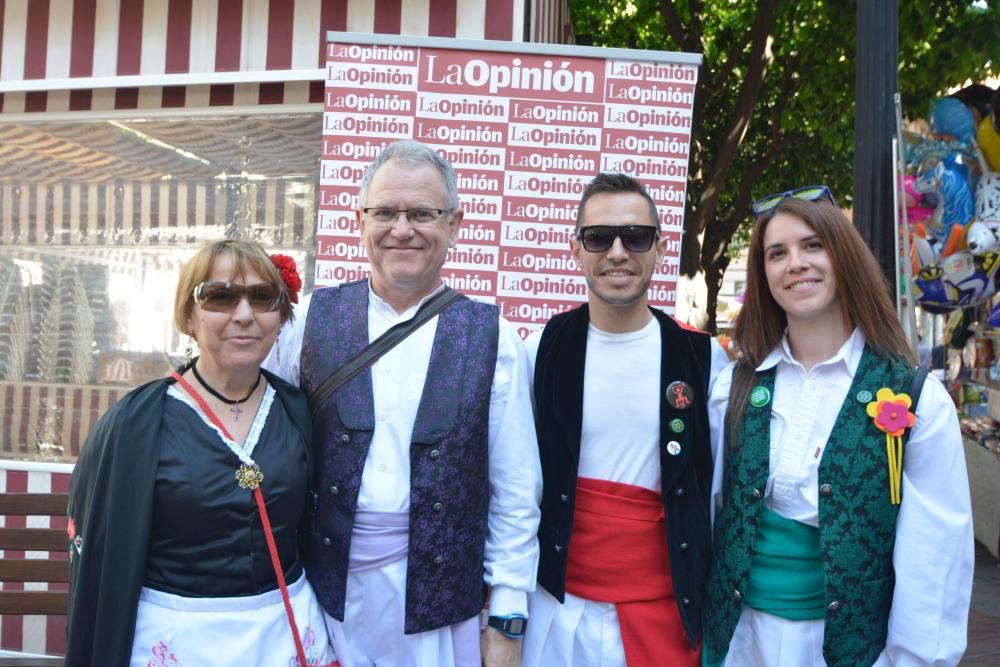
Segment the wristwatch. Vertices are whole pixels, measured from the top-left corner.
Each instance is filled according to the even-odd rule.
[[[497,630],[508,638],[521,638],[525,631],[527,623],[527,618],[519,614],[514,614],[506,616],[488,616],[488,626]]]

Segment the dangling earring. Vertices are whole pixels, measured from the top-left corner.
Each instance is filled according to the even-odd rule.
[[[276,336],[274,344],[275,349],[276,361],[279,368],[281,363],[280,354],[280,329]]]
[[[194,341],[193,337],[189,336],[185,349],[184,354],[184,358],[185,366],[190,366],[192,363],[194,350],[193,349]]]

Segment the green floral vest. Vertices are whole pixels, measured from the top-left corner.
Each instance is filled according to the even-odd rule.
[[[829,667],[870,667],[884,648],[894,583],[892,560],[898,505],[891,505],[885,433],[877,428],[865,409],[880,388],[889,387],[896,393],[910,392],[915,369],[876,356],[866,347],[829,439],[818,470],[820,547],[827,605],[823,654]],[[726,654],[740,615],[769,469],[770,421],[775,375],[774,367],[757,375],[756,398],[746,408],[742,433],[735,446],[727,443],[723,487],[724,505],[717,515],[714,528],[713,562],[708,580],[704,648],[710,665]]]

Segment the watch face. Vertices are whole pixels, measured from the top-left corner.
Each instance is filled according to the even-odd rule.
[[[523,635],[526,629],[527,619],[516,616],[507,618],[490,616],[488,624],[506,635],[513,638],[519,637]]]

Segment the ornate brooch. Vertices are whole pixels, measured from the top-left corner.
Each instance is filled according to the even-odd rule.
[[[235,476],[238,481],[240,487],[245,489],[254,490],[259,486],[263,479],[263,474],[258,464],[254,463],[249,466],[242,464],[236,471]]]

